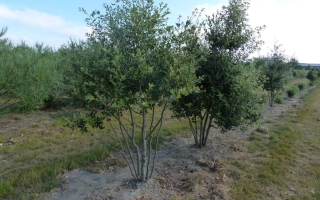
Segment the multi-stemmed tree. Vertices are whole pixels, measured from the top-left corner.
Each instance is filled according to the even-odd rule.
[[[157,6],[152,0],[118,0],[113,4],[104,4],[105,12],[93,11],[86,19],[88,26],[92,28],[92,33],[88,33],[86,42],[72,42],[64,50],[70,57],[71,68],[70,66],[69,93],[78,104],[92,111],[86,115],[75,118],[74,125],[86,131],[87,124],[100,128],[104,128],[104,118],[109,122],[109,129],[113,130],[116,135],[132,174],[137,180],[144,181],[151,176],[154,166],[155,153],[153,154],[152,144],[157,143],[164,112],[172,100],[182,95],[186,95],[196,89],[195,83],[198,79],[195,75],[197,63],[196,53],[186,50],[186,46],[196,42],[199,29],[189,20],[185,23],[179,21],[176,27],[166,25],[169,12],[167,5],[162,3]],[[112,121],[117,121],[117,129]]]
[[[195,140],[196,145],[200,148],[206,145],[209,133],[211,127],[220,128],[224,131],[236,127],[244,127],[248,124],[255,122],[259,119],[262,101],[259,82],[259,77],[257,71],[252,67],[244,65],[245,61],[251,53],[258,49],[262,42],[259,38],[260,32],[264,27],[251,28],[248,23],[247,10],[249,5],[247,1],[241,0],[230,0],[229,5],[224,7],[219,11],[211,16],[206,17],[204,31],[204,44],[199,48],[205,60],[201,61],[199,69],[196,71],[196,75],[202,79],[197,85],[202,91],[184,95],[175,102],[172,107],[176,117],[185,117],[189,119],[190,126]]]

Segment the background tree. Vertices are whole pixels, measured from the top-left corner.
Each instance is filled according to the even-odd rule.
[[[50,95],[52,87],[60,82],[62,75],[60,72],[59,68],[63,59],[61,56],[48,47],[44,47],[38,44],[34,47],[29,47],[23,42],[18,45],[14,45],[7,39],[3,37],[7,30],[5,27],[0,34],[0,55],[1,59],[0,66],[0,112],[4,112],[8,109],[13,107],[25,110],[29,110],[39,108],[41,108],[45,99]]]
[[[266,64],[267,59],[263,57],[255,57],[257,58],[253,58],[252,64],[258,69],[259,69],[265,66]]]
[[[284,89],[283,88],[283,87],[290,77],[290,69],[286,63],[286,57],[283,50],[281,50],[281,45],[274,44],[274,46],[269,55],[266,59],[266,65],[262,67],[262,73],[266,78],[265,82],[263,84],[263,89],[268,92],[269,104],[270,107],[272,107],[274,103],[274,99],[277,94]]]
[[[86,115],[74,118],[73,125],[86,131],[88,125],[97,128],[104,128],[103,119],[109,120],[109,127],[116,135],[132,174],[137,180],[144,181],[151,176],[154,168],[155,153],[152,156],[152,144],[157,144],[159,133],[162,123],[164,111],[173,99],[194,90],[197,79],[195,75],[197,61],[194,55],[188,52],[183,48],[195,37],[197,30],[191,22],[185,23],[179,22],[176,28],[167,25],[167,17],[169,10],[166,4],[160,3],[157,7],[152,0],[119,0],[110,5],[104,4],[105,14],[98,11],[93,11],[86,20],[88,25],[93,29],[86,42],[71,42],[65,50],[66,54],[70,56],[71,65],[70,78],[69,82],[71,86],[69,94],[76,100],[76,104],[92,111]],[[118,123],[117,129],[114,124],[113,119]],[[155,145],[155,152],[158,146]]]
[[[303,68],[299,63],[298,59],[294,57],[290,58],[290,59],[287,63],[290,68],[297,69],[303,69]]]
[[[223,6],[222,10],[211,16],[207,16],[205,23],[205,30],[204,37],[205,43],[200,49],[205,60],[200,62],[200,67],[196,72],[197,76],[202,78],[201,82],[196,85],[202,90],[188,95],[184,95],[173,104],[173,110],[176,117],[185,117],[189,119],[190,126],[197,146],[201,148],[206,145],[209,133],[211,127],[220,128],[224,131],[237,127],[245,128],[249,124],[254,122],[259,119],[262,100],[258,82],[259,78],[256,70],[250,66],[245,68],[245,62],[249,55],[259,48],[262,42],[259,38],[260,32],[264,27],[251,28],[248,23],[247,12],[249,4],[247,1],[239,0],[230,0],[228,6]]]
[[[319,79],[318,72],[317,70],[313,69],[311,70],[307,73],[307,74],[306,78],[310,80],[311,84],[312,84]]]

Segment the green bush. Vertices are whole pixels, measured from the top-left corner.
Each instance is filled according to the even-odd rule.
[[[315,70],[310,70],[307,75],[306,78],[310,80],[311,82],[315,82],[319,77],[318,76],[318,72]]]
[[[278,95],[275,96],[274,102],[278,104],[284,104],[285,102],[282,96],[278,94]]]
[[[306,84],[302,83],[300,83],[297,85],[300,91],[305,89],[306,88]]]
[[[295,97],[293,96],[298,93],[299,89],[296,87],[291,87],[293,88],[289,88],[286,92],[289,98]]]

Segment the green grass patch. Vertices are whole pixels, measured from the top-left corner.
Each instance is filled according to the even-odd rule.
[[[89,165],[93,163],[98,160],[105,160],[109,156],[112,149],[105,145],[103,146],[96,147],[88,151],[77,154],[66,156],[60,159],[49,161],[41,165],[41,164],[25,169],[20,169],[14,170],[4,176],[2,180],[0,180],[0,197],[3,198],[16,199],[20,199],[25,196],[35,193],[40,193],[44,192],[49,191],[54,188],[59,186],[59,181],[57,177],[59,175],[66,171]]]
[[[318,87],[306,94],[304,108],[297,110],[297,117],[294,118],[289,115],[285,116],[274,126],[270,128],[269,137],[262,137],[262,134],[254,132],[248,137],[249,142],[248,147],[250,155],[249,159],[229,162],[233,169],[229,172],[234,181],[228,182],[233,191],[233,199],[258,199],[283,198],[282,194],[293,193],[293,196],[286,196],[290,199],[320,199],[320,139],[319,135],[320,131],[319,123],[315,116],[320,116],[320,88]],[[295,188],[292,191],[288,188]]]

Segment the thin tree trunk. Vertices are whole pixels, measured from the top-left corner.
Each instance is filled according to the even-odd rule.
[[[270,103],[270,107],[273,107],[274,99],[275,95],[272,91],[271,96]]]
[[[140,175],[140,154],[138,145],[135,142],[135,121],[134,116],[132,112],[132,110],[130,107],[129,112],[130,110],[130,114],[132,125],[131,142],[133,146],[134,152],[136,153],[137,159],[137,166],[136,168],[134,164],[133,165],[137,174],[137,177],[141,176]],[[132,162],[134,163],[134,161]]]
[[[141,182],[145,182],[146,178],[146,159],[147,155],[146,154],[147,150],[146,135],[146,111],[143,111],[143,116],[142,133],[142,141],[141,158],[141,173],[140,180]]]
[[[202,128],[203,130],[203,118],[201,114],[200,121],[200,128],[199,133],[200,137],[199,142],[199,148],[202,148],[202,143],[203,133]]]
[[[202,141],[202,146],[205,146],[206,144],[206,137],[207,129],[208,117],[209,113],[208,115],[207,111],[204,117],[204,123],[202,131],[203,137],[202,136],[202,140],[201,143]]]
[[[158,150],[158,143],[160,131],[162,126],[164,111],[165,111],[167,107],[167,103],[169,102],[166,102],[162,111],[161,116],[158,122],[160,123],[157,131],[156,138],[156,145],[154,154],[153,158],[151,171],[149,176],[149,179],[152,175],[154,170],[156,155]],[[148,134],[151,134],[153,133],[153,131],[150,133]],[[149,165],[146,167],[149,168]],[[156,124],[155,129],[157,126]],[[155,130],[154,128],[153,130]]]
[[[109,122],[110,125],[113,130],[113,131],[117,138],[122,150],[122,153],[128,165],[130,171],[133,177],[134,176],[136,179],[137,177],[135,176],[136,172],[134,174],[134,171],[133,171],[127,156],[126,155],[123,145],[123,144],[120,139],[117,133],[112,125],[112,124],[113,123]],[[128,146],[127,147],[128,149]]]
[[[191,120],[189,116],[188,115],[188,119],[191,130],[192,133],[196,144],[198,143],[197,140],[198,140],[197,137],[196,132],[194,128]]]
[[[192,121],[189,116],[188,118],[190,127],[191,127],[191,131],[192,131],[196,146],[199,148],[205,147],[206,145],[210,129],[213,119],[210,114],[206,112],[203,116],[199,117],[199,119],[195,118],[193,122]]]
[[[209,124],[208,124],[206,132],[205,141],[204,145],[206,145],[209,133],[211,126],[211,125],[213,118],[210,116]]]
[[[149,177],[149,167],[151,159],[152,149],[152,142],[153,138],[151,135],[150,139],[147,140],[148,144],[147,147],[148,145],[148,152],[147,156],[148,154],[148,159],[146,167],[146,177]]]
[[[196,146],[199,147],[199,143],[198,134],[198,129],[197,118],[198,117],[194,116],[195,121],[195,125],[196,137],[197,138],[196,142]],[[199,132],[199,134],[200,134],[200,133]]]

